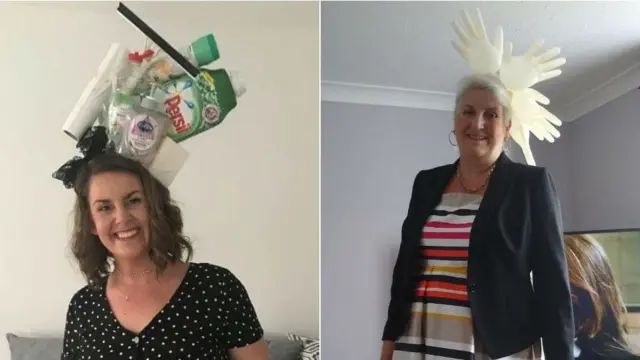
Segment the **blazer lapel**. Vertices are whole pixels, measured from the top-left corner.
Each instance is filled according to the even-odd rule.
[[[422,230],[426,222],[433,211],[440,202],[443,194],[447,186],[457,167],[457,166],[459,160],[452,164],[441,167],[438,172],[432,176],[428,177],[426,182],[421,190],[420,206],[416,216],[411,219],[411,228],[416,231],[413,237],[415,240],[415,246],[419,246],[422,238]]]
[[[431,184],[428,185],[432,188],[428,192],[429,195],[425,202],[425,213],[423,217],[425,222],[427,219],[427,217],[431,215],[436,206],[440,203],[445,190],[449,184],[457,168],[459,162],[459,158],[455,163],[449,165],[441,168],[441,173],[434,176]]]
[[[471,230],[470,238],[477,241],[477,239],[474,235],[479,232],[481,233],[484,226],[497,212],[500,203],[504,198],[507,191],[510,180],[508,168],[512,162],[503,152],[499,157],[486,189]]]

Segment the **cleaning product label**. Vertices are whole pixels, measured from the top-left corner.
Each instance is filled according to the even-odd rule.
[[[217,125],[223,121],[225,117],[237,104],[235,94],[228,75],[225,70],[213,70],[203,75],[209,75],[209,79],[213,79],[213,87],[202,74],[194,81],[187,75],[171,80],[154,90],[153,97],[163,102],[166,113],[172,121],[172,125],[169,129],[168,136],[176,142],[182,141]]]
[[[159,124],[154,118],[146,114],[137,114],[132,120],[128,140],[130,148],[136,153],[145,153],[152,149],[159,141],[160,136],[159,131]]]

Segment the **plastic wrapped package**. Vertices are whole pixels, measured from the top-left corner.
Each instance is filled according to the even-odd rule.
[[[109,130],[110,138],[117,152],[122,155],[136,160],[148,166],[152,163],[157,152],[166,135],[171,121],[162,110],[162,106],[153,98],[145,96],[139,101],[134,97],[115,91],[109,112],[112,117],[109,122],[110,126]]]

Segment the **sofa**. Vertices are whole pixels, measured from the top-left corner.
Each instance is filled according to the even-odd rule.
[[[313,339],[293,334],[287,334],[267,333],[264,338],[269,347],[270,360],[319,360],[319,340]],[[9,332],[6,336],[9,345],[11,356],[11,360],[60,360],[62,352],[62,337],[32,337],[20,336]]]

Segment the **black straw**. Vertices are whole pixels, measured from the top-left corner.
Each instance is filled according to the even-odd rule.
[[[120,14],[135,26],[139,30],[151,40],[163,51],[171,58],[188,74],[194,79],[196,78],[199,73],[198,68],[192,64],[181,54],[157,33],[127,7],[123,3],[119,2],[117,10]]]

